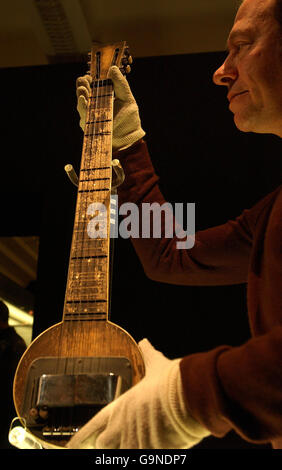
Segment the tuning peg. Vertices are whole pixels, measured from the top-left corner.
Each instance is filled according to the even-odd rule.
[[[76,186],[78,186],[79,180],[77,175],[72,165],[70,164],[66,164],[64,168],[71,182]]]
[[[129,57],[124,57],[122,60],[122,64],[125,66],[129,65],[127,64],[132,64],[133,62],[132,56],[127,56]]]
[[[125,73],[128,73],[126,74],[130,73],[131,69],[130,65],[127,65],[125,68]]]

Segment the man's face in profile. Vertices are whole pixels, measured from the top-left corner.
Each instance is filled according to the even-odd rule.
[[[274,6],[275,0],[245,0],[239,9],[232,29],[228,39],[228,47],[229,53],[225,63],[214,73],[214,82],[219,85],[224,85],[228,87],[229,108],[234,114],[234,121],[239,130],[246,132],[271,133],[282,136],[282,37],[281,28],[274,15]]]

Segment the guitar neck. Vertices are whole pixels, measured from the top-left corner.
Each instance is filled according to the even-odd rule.
[[[110,249],[110,211],[112,170],[111,166],[112,154],[113,89],[112,83],[108,80],[95,80],[93,85],[88,107],[81,162],[73,235],[71,247],[63,317],[63,321],[78,320],[91,320],[96,321],[107,320],[109,305],[109,271]],[[101,212],[100,208],[105,208],[105,212]]]

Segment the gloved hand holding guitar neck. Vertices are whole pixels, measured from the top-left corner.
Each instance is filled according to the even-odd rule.
[[[130,89],[129,85],[125,77],[123,76],[118,67],[114,66],[110,68],[108,76],[113,82],[115,95],[114,106],[113,136],[112,143],[113,152],[119,150],[129,147],[139,140],[144,137],[145,133],[141,126],[138,107]],[[90,75],[86,75],[77,79],[77,107],[80,117],[80,126],[84,132],[86,119],[87,105],[88,99],[90,92],[90,86],[92,79]]]

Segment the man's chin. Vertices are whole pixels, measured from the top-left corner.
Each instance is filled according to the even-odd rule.
[[[250,116],[249,114],[241,112],[235,112],[234,115],[234,122],[238,130],[242,132],[264,133],[263,132],[263,130],[258,129],[260,128],[258,120],[254,118],[254,115]]]
[[[239,118],[235,115],[234,116],[234,121],[235,125],[239,131],[244,132],[255,132],[254,130],[250,128],[250,124],[246,122],[246,121]]]

